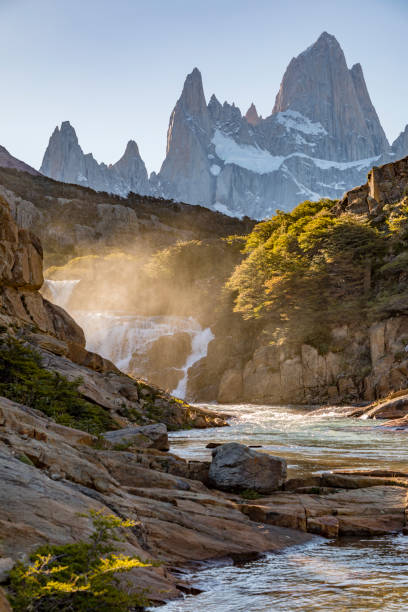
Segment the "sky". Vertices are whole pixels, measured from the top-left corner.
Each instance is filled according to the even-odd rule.
[[[406,41],[408,26],[408,0],[0,0],[0,143],[12,154],[39,169],[49,138],[56,125],[67,119],[74,126],[84,153],[92,152],[99,162],[113,163],[120,158],[129,139],[135,139],[149,172],[159,170],[164,157],[169,116],[181,92],[185,77],[196,66],[201,70],[207,101],[214,92],[220,101],[235,102],[244,114],[253,100],[263,117],[270,114],[284,72],[290,60],[314,42],[323,30],[335,35],[342,47],[349,67],[359,61],[362,65],[369,92],[388,138],[393,141],[408,122],[408,53]]]

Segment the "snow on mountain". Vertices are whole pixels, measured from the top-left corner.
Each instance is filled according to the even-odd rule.
[[[205,206],[230,215],[263,218],[274,213],[276,208],[289,211],[303,199],[340,198],[346,190],[364,182],[369,167],[408,155],[408,127],[390,147],[369,96],[360,63],[348,68],[342,49],[334,36],[324,32],[315,43],[290,62],[282,80],[271,115],[264,119],[259,116],[253,102],[244,117],[238,107],[227,102],[222,103],[213,94],[207,105],[200,71],[196,67],[187,77],[180,97],[171,114],[167,136],[166,156],[159,173],[152,173],[149,180],[136,144],[131,140],[122,159],[111,167],[97,163],[91,154],[84,155],[72,127],[66,121],[52,136],[40,171],[56,179],[78,183],[124,195],[131,190]]]
[[[234,140],[231,136],[227,136],[217,128],[211,141],[215,146],[215,151],[218,157],[227,164],[234,164],[258,174],[265,174],[278,170],[285,158],[281,156],[273,156],[268,151],[261,149],[257,145],[244,144],[240,144]]]

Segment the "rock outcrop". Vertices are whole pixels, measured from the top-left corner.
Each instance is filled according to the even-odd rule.
[[[163,423],[154,424],[140,427],[132,427],[106,432],[103,435],[104,439],[114,445],[124,446],[129,445],[133,445],[139,448],[153,448],[159,450],[165,451],[169,450],[169,446],[167,428]]]
[[[146,559],[161,560],[158,567],[132,570],[127,576],[130,590],[143,588],[151,601],[157,603],[180,596],[188,587],[170,569],[193,560],[198,561],[228,556],[241,558],[305,541],[306,536],[290,530],[262,525],[247,518],[240,510],[239,504],[214,491],[210,491],[199,481],[172,474],[183,460],[152,450],[132,452],[94,448],[92,436],[57,424],[28,408],[0,397],[0,474],[2,485],[0,507],[1,557],[24,561],[37,547],[48,543],[62,545],[88,538],[92,530],[91,520],[85,514],[92,509],[134,520],[137,526],[127,533],[121,545],[122,553]]]
[[[194,424],[199,427],[226,423],[224,419],[208,411],[192,407],[172,397],[163,391],[144,382],[138,382],[121,373],[111,362],[85,349],[85,338],[82,330],[66,311],[43,298],[39,291],[43,283],[42,258],[43,254],[40,240],[28,230],[19,228],[11,215],[8,203],[0,197],[0,250],[2,255],[0,265],[0,332],[15,337],[31,346],[40,356],[44,367],[50,371],[59,373],[71,381],[82,380],[79,390],[83,397],[109,411],[118,425],[124,427],[132,424],[131,413],[146,424],[159,420],[173,427]]]
[[[394,533],[402,530],[406,524],[406,515],[408,495],[406,480],[401,486],[392,486],[376,485],[366,488],[345,488],[339,492],[331,491],[320,494],[279,492],[268,498],[260,499],[242,507],[243,511],[252,519],[268,524],[290,527],[331,538],[336,538],[340,536],[368,536]]]
[[[12,217],[8,203],[0,196],[0,247],[1,251],[0,274],[0,321],[7,325],[31,325],[44,332],[48,332],[63,340],[70,341],[85,347],[85,338],[81,329],[67,313],[58,307],[43,299],[38,291],[43,283],[42,259],[43,255],[42,247],[38,238],[28,230],[19,228]]]

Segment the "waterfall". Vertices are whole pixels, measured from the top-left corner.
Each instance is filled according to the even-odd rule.
[[[210,341],[214,338],[214,335],[209,327],[208,328],[202,329],[197,333],[195,335],[192,340],[192,351],[182,369],[184,373],[183,377],[179,382],[177,387],[172,392],[173,395],[181,399],[185,399],[188,379],[188,371],[194,364],[207,355],[208,345]]]
[[[87,349],[98,353],[113,362],[122,371],[129,372],[132,358],[135,353],[141,355],[147,352],[154,341],[165,335],[172,335],[178,332],[186,332],[191,336],[192,342],[191,352],[182,368],[183,376],[173,394],[180,398],[185,397],[188,377],[188,369],[199,360],[206,356],[208,344],[214,336],[209,328],[203,329],[196,320],[191,317],[161,316],[146,317],[113,312],[72,311],[72,315],[84,330],[87,341]]]
[[[48,290],[51,298],[52,302],[63,308],[66,308],[68,304],[74,288],[80,281],[78,280],[52,280],[46,279],[44,282],[44,289]]]
[[[153,316],[149,317],[118,312],[105,311],[99,312],[70,309],[69,312],[85,332],[87,349],[97,353],[113,362],[120,370],[139,376],[143,376],[143,357],[148,351],[153,343],[162,336],[170,336],[179,332],[187,332],[191,338],[191,352],[181,370],[183,375],[176,388],[172,393],[177,397],[184,398],[186,394],[188,378],[188,370],[201,359],[207,355],[208,344],[215,337],[209,328],[203,329],[193,317],[161,316]],[[66,309],[69,305],[72,293],[79,280],[48,280],[44,281],[44,293],[54,303]],[[137,368],[131,363],[134,356],[141,357],[141,367]]]

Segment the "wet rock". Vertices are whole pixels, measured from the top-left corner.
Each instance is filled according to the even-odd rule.
[[[281,526],[294,528],[328,537],[347,536],[362,536],[386,534],[401,531],[406,525],[406,514],[408,498],[407,488],[398,486],[372,486],[367,488],[348,490],[322,495],[278,492],[271,496],[259,500],[254,504],[244,504],[241,509],[253,520]]]
[[[408,415],[408,394],[403,396],[381,402],[369,407],[363,414],[363,418],[372,419],[398,419]]]
[[[242,444],[234,443],[226,443],[214,449],[212,453],[213,457],[209,472],[209,479],[213,487],[226,491],[239,491],[250,489],[262,493],[268,493],[281,487],[286,476],[286,463],[284,459],[255,451]]]
[[[124,445],[129,444],[142,448],[153,448],[166,451],[169,450],[168,434],[166,425],[162,423],[155,424],[138,427],[130,427],[112,431],[105,432],[103,436],[107,441],[114,445]]]

